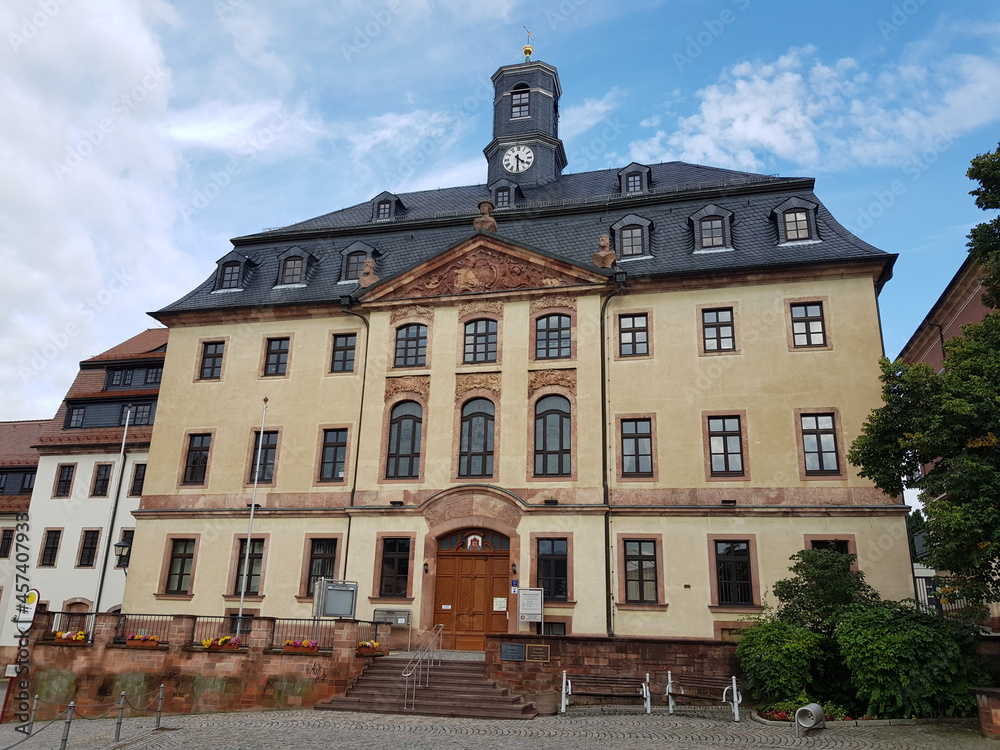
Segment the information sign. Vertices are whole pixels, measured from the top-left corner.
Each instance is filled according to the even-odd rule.
[[[501,643],[501,661],[525,661],[525,645],[517,643]]]
[[[518,621],[526,623],[543,622],[543,589],[539,588],[520,588],[517,593],[518,599]]]

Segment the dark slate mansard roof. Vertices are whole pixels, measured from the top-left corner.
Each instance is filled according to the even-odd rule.
[[[591,256],[598,250],[598,237],[630,213],[651,221],[650,256],[619,261],[630,277],[666,277],[827,263],[876,260],[886,264],[879,285],[888,280],[895,257],[864,242],[842,227],[813,194],[813,178],[783,178],[677,162],[651,165],[651,189],[643,193],[621,194],[617,168],[561,176],[546,185],[521,188],[525,197],[514,208],[497,210],[498,238],[595,271]],[[189,294],[154,314],[312,303],[338,303],[346,294],[361,295],[356,282],[342,282],[344,250],[359,240],[375,249],[376,273],[384,282],[430,259],[476,234],[470,223],[478,213],[478,202],[492,198],[485,184],[397,194],[404,210],[391,221],[373,221],[371,200],[293,225],[233,239],[235,250],[255,264],[241,291],[214,293],[216,273]],[[694,227],[688,218],[710,204],[734,213],[729,227],[732,251],[694,253]],[[773,210],[793,196],[816,205],[816,240],[780,244]],[[295,245],[319,259],[302,286],[276,288],[279,271],[278,256]]]

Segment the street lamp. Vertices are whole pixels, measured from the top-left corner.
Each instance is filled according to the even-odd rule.
[[[131,542],[126,540],[122,540],[114,544],[114,552],[118,559],[117,565],[122,568],[127,578],[127,571],[130,558],[130,554],[132,546]]]

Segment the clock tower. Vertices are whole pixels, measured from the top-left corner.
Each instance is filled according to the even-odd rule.
[[[488,163],[488,185],[492,193],[498,185],[528,188],[550,182],[559,176],[567,163],[564,147],[558,136],[558,103],[561,91],[557,70],[546,63],[527,60],[523,63],[501,67],[492,77],[495,89],[493,131],[493,139],[484,150]]]

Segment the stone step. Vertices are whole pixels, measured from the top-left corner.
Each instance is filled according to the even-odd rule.
[[[437,700],[418,697],[413,709],[403,709],[401,698],[389,700],[384,694],[377,701],[367,697],[359,698],[350,695],[342,698],[335,698],[327,702],[316,706],[317,710],[364,712],[383,714],[413,715],[524,720],[534,719],[538,715],[532,703],[493,705],[471,702],[457,703],[453,700]]]

